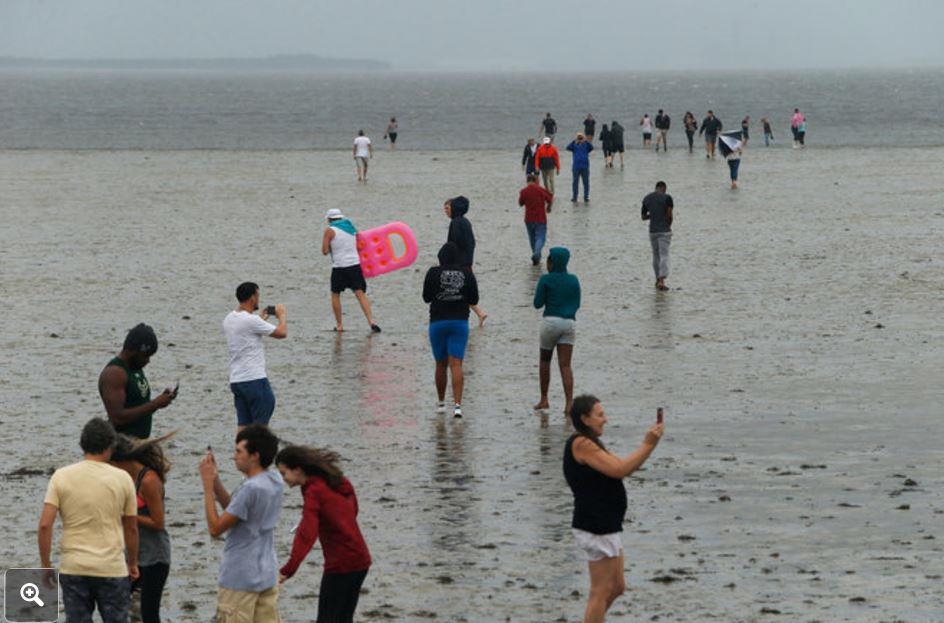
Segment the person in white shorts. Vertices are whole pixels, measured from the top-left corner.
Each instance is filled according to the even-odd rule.
[[[363,129],[358,131],[358,136],[354,139],[352,151],[356,166],[358,178],[358,182],[366,182],[367,178],[368,161],[372,156],[373,151],[371,142],[369,138],[365,136]]]
[[[547,263],[548,272],[540,278],[536,287],[533,304],[536,309],[544,308],[540,337],[539,372],[540,398],[538,403],[533,406],[536,411],[549,409],[548,397],[551,360],[556,347],[565,399],[565,417],[569,414],[573,397],[573,378],[571,362],[575,339],[575,318],[581,302],[581,292],[578,277],[566,271],[570,256],[569,249],[562,247],[552,247],[549,252]]]
[[[663,425],[660,421],[648,429],[643,444],[629,456],[620,457],[608,451],[600,440],[607,418],[600,401],[592,395],[581,395],[574,399],[570,415],[575,432],[566,442],[563,460],[563,472],[574,497],[572,525],[573,533],[578,546],[588,562],[590,581],[590,590],[583,623],[603,622],[606,612],[618,596],[625,592],[624,560],[620,534],[627,507],[627,499],[622,479],[630,475],[646,461],[657,445],[663,433]]]

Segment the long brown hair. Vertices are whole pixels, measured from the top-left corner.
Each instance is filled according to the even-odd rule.
[[[306,475],[310,476],[317,475],[323,477],[331,488],[336,489],[341,485],[344,475],[338,464],[341,459],[339,454],[326,448],[316,448],[308,446],[294,445],[289,445],[280,450],[275,459],[276,465],[283,465],[290,469],[301,468]]]
[[[156,439],[139,439],[118,433],[116,445],[109,460],[116,462],[129,461],[135,461],[152,470],[157,474],[163,484],[166,480],[166,473],[171,469],[171,463],[165,455],[161,444],[175,435],[177,431],[174,431]]]
[[[605,450],[605,446],[599,438],[583,421],[581,416],[590,414],[593,408],[600,400],[593,395],[587,394],[583,394],[575,398],[572,404],[570,414],[570,418],[573,426],[577,433],[591,440],[601,448]]]

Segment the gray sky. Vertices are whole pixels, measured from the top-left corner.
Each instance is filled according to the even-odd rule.
[[[705,67],[758,69],[863,66],[944,66],[944,39],[939,32],[944,20],[944,1],[935,0],[657,0],[643,3],[629,0],[5,0],[0,0],[0,56],[51,58],[126,58],[249,57],[302,53],[344,58],[370,58],[389,62],[399,69],[498,69],[595,70],[692,69]]]

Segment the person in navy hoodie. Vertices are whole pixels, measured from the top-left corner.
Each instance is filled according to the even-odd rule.
[[[444,204],[444,212],[450,219],[450,224],[447,236],[447,242],[452,242],[458,247],[459,253],[457,264],[462,267],[467,267],[471,273],[474,260],[474,254],[476,242],[471,223],[465,216],[469,209],[469,200],[463,195],[447,200]],[[488,315],[473,303],[470,307],[478,318],[480,328],[484,325]]]
[[[590,169],[589,154],[593,149],[593,144],[586,140],[584,134],[578,133],[575,140],[568,144],[566,149],[572,153],[572,172],[573,176],[572,193],[572,203],[577,203],[579,182],[582,178],[584,191],[583,193],[584,203],[589,203],[589,177]]]

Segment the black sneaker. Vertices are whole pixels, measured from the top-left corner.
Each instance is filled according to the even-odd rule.
[[[374,333],[379,333],[381,332],[381,328],[376,324],[371,324],[371,331]]]

